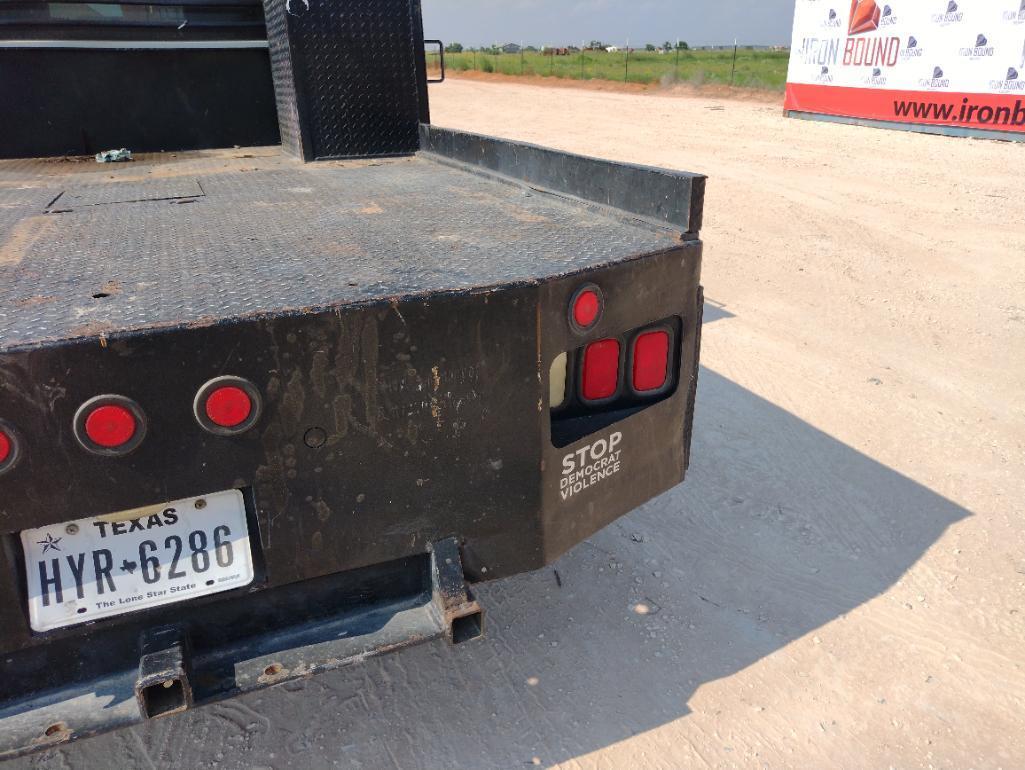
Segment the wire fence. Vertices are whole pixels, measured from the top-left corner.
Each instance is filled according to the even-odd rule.
[[[451,49],[445,52],[446,69],[451,74],[478,72],[527,77],[551,77],[582,80],[603,80],[629,83],[670,85],[674,83],[717,84],[743,88],[782,91],[785,85],[789,51],[785,49],[738,45],[708,49],[643,50],[633,49],[554,48],[534,49],[530,47],[509,46],[456,51]],[[439,53],[428,51],[428,65],[434,72],[440,68]]]

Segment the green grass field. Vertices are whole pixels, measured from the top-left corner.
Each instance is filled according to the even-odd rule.
[[[734,50],[680,51],[678,59],[675,52],[660,54],[644,51],[634,51],[629,54],[629,63],[625,52],[610,53],[589,51],[560,56],[549,56],[534,52],[519,54],[497,54],[478,52],[446,53],[446,66],[449,71],[457,72],[473,70],[503,74],[581,79],[595,79],[646,84],[683,82],[694,84],[730,84]],[[732,84],[737,87],[780,91],[784,89],[789,53],[784,51],[749,50],[742,47],[737,52],[735,71]]]

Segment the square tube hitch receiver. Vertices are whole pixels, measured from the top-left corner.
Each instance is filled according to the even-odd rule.
[[[141,654],[138,677],[134,688],[142,718],[149,719],[183,712],[192,705],[193,695],[189,672],[188,639],[183,629],[176,626],[166,626],[145,631],[140,640]]]
[[[468,587],[463,574],[463,569],[458,543],[455,538],[449,538],[434,544],[432,551],[433,604],[440,613],[443,626],[447,628],[446,635],[451,643],[457,644],[481,637],[484,631],[484,613]]]

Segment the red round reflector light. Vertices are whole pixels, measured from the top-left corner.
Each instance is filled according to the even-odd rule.
[[[129,443],[135,435],[138,427],[138,422],[130,410],[120,404],[107,404],[94,409],[85,417],[84,428],[85,434],[92,443],[107,449],[117,449]]]
[[[130,399],[120,395],[108,394],[94,397],[81,405],[75,415],[73,425],[75,438],[86,451],[101,456],[123,456],[135,450],[144,440],[147,430],[146,418],[138,404]]]
[[[21,452],[18,432],[15,430],[14,426],[0,419],[0,474],[3,474],[12,469],[18,464]]]
[[[206,416],[216,425],[226,428],[234,428],[246,422],[252,412],[252,401],[248,394],[242,388],[232,385],[228,385],[213,390],[207,398],[205,406]]]
[[[578,289],[574,294],[570,303],[569,314],[571,325],[576,332],[584,332],[595,326],[600,318],[603,310],[603,298],[600,289],[591,283]]]
[[[258,421],[262,405],[260,392],[252,382],[243,378],[234,376],[222,376],[213,379],[204,384],[197,393],[194,402],[194,414],[201,427],[212,434],[222,436],[233,436],[241,434],[252,428]]]
[[[590,326],[594,323],[598,316],[600,308],[600,302],[595,291],[588,290],[581,293],[577,298],[574,305],[573,310],[574,319],[579,326],[586,328]]]

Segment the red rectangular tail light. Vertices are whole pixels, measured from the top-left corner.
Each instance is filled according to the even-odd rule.
[[[661,389],[666,383],[668,375],[670,344],[670,334],[664,330],[656,330],[640,334],[635,340],[632,358],[632,384],[634,390],[641,393]]]
[[[582,376],[582,390],[583,398],[588,401],[597,401],[610,398],[617,393],[619,380],[620,343],[614,339],[604,339],[591,344],[585,349]]]

